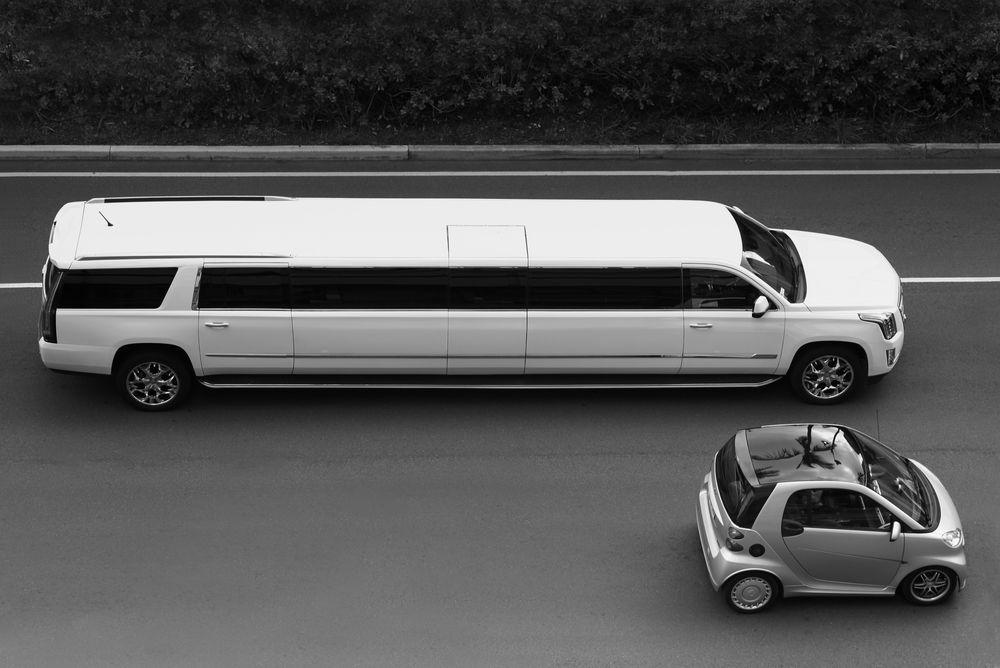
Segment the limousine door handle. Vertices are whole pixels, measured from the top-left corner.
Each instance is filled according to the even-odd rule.
[[[712,328],[714,326],[710,323],[693,323],[689,325],[691,328],[704,329]]]
[[[222,322],[207,322],[204,326],[211,328],[224,328],[228,327],[228,323]]]

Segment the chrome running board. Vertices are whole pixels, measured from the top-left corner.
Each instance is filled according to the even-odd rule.
[[[228,375],[197,378],[201,385],[215,389],[255,388],[260,389],[290,388],[319,389],[323,388],[364,389],[384,388],[393,389],[569,389],[578,388],[593,389],[642,388],[646,389],[741,388],[763,387],[780,380],[783,376],[755,375],[690,375],[686,376],[638,375],[607,375],[553,376],[549,375],[473,376],[468,375],[388,376],[325,375],[279,376],[255,375],[251,376]]]

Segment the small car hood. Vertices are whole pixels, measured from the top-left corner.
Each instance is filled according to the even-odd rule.
[[[962,525],[955,505],[950,495],[940,479],[925,466],[915,460],[909,459],[910,463],[921,471],[930,483],[937,498],[938,514],[936,533],[941,533],[957,528],[961,529]]]
[[[875,247],[862,242],[832,235],[790,230],[782,230],[794,242],[803,263],[807,286],[805,304],[810,310],[892,310],[898,305],[900,286],[899,276],[886,259]]]

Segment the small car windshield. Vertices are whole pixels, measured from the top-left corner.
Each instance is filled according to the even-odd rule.
[[[867,486],[905,512],[922,526],[927,526],[930,514],[923,484],[905,458],[881,443],[860,432],[849,432],[859,448],[867,469]]]
[[[743,265],[790,301],[795,301],[797,274],[795,260],[787,250],[765,226],[742,214],[732,211],[741,235],[743,247]]]

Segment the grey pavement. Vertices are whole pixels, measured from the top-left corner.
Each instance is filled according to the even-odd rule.
[[[1000,158],[1000,143],[977,144],[965,143],[915,143],[911,144],[815,144],[644,145],[430,145],[288,146],[126,146],[104,145],[0,145],[0,160],[102,160],[117,161],[140,160],[275,160],[408,161],[601,159],[676,160],[742,159],[747,160],[849,160],[971,158]]]

